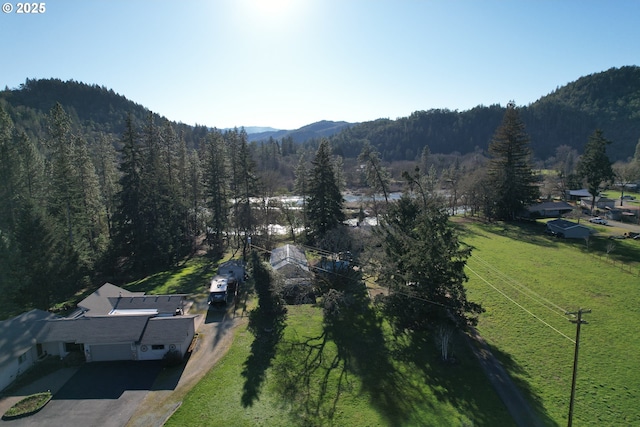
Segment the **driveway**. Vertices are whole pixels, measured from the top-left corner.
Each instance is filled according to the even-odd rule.
[[[0,425],[15,426],[50,426],[77,425],[85,427],[123,427],[151,388],[162,367],[161,361],[124,361],[122,362],[96,362],[83,365],[54,396],[52,400],[38,413],[22,419],[7,421],[1,421]]]

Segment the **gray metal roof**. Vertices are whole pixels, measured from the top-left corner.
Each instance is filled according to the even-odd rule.
[[[78,303],[78,307],[84,310],[86,316],[101,315],[107,314],[114,308],[109,298],[116,298],[120,296],[126,297],[135,296],[140,296],[144,295],[144,292],[131,292],[109,283],[106,283],[93,293]]]
[[[278,270],[287,265],[292,264],[306,271],[309,271],[308,264],[304,251],[293,245],[288,244],[286,245],[275,249],[271,252],[270,263],[274,270]]]
[[[562,201],[547,201],[541,203],[533,204],[527,207],[527,210],[532,211],[555,210],[565,210],[570,211],[575,208],[571,205]]]
[[[147,326],[141,339],[141,344],[145,344],[149,345],[167,343],[179,343],[184,341],[189,334],[192,327],[195,328],[194,321],[197,315],[186,315],[184,316],[162,317],[156,317],[149,319]]]
[[[156,309],[159,314],[174,314],[177,309],[182,309],[184,300],[187,296],[184,294],[176,294],[172,295],[151,295],[133,296],[109,297],[108,300],[113,310],[128,310],[151,309]],[[108,314],[110,311],[104,314]]]
[[[91,317],[82,317],[71,319],[48,320],[38,335],[38,342],[69,342],[89,344],[104,344],[113,343],[136,342],[141,338],[148,320],[149,316],[95,316]]]
[[[12,318],[0,322],[0,368],[19,357],[36,344],[36,337],[43,326],[45,320],[58,318],[59,317],[51,313],[35,309]]]
[[[558,228],[567,230],[573,228],[583,228],[589,230],[589,228],[581,224],[577,224],[577,223],[562,219],[554,219],[556,220],[549,221],[548,220],[547,225],[552,225],[558,227]]]

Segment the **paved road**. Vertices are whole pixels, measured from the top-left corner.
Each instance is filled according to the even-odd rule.
[[[640,233],[640,225],[617,221],[611,220],[607,220],[609,226],[613,226],[625,229],[633,232]]]

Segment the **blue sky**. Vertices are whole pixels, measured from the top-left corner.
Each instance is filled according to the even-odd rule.
[[[105,86],[174,121],[220,127],[263,126],[292,129],[321,120],[343,120],[353,122],[408,116],[414,111],[435,108],[465,110],[481,104],[505,104],[510,100],[525,106],[576,78],[615,67],[640,64],[640,1],[636,0],[494,0],[182,0],[52,0],[44,2],[46,11],[39,15],[14,13],[18,3],[11,1],[14,12],[0,14],[0,36],[3,43],[0,70],[0,85],[16,88],[28,78],[61,78]]]

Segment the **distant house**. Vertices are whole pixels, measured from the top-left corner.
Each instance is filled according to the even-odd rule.
[[[44,321],[57,318],[59,316],[40,310],[35,309],[8,320],[0,321],[0,391],[14,381],[16,377],[24,372],[28,369],[39,359],[46,355],[47,351],[43,345],[37,342],[36,337],[41,329],[44,325]]]
[[[525,216],[532,219],[539,218],[558,218],[572,211],[573,210],[573,206],[565,202],[561,202],[547,201],[548,202],[537,203],[526,207]]]
[[[591,229],[585,226],[578,224],[574,222],[563,219],[558,219],[547,222],[547,231],[555,234],[561,237],[572,239],[578,239],[587,237],[591,234]]]
[[[634,223],[638,223],[638,219],[640,211],[640,206],[634,205],[620,205],[612,208],[607,208],[607,210],[604,214],[605,217],[610,220],[620,221]]]
[[[275,271],[283,277],[286,285],[291,284],[310,284],[313,274],[310,272],[308,263],[304,251],[293,245],[288,244],[275,249],[271,253],[270,260],[270,264],[274,271]]]
[[[566,200],[573,201],[578,201],[585,197],[590,197],[591,195],[587,189],[577,189],[573,190],[567,190],[565,196]]]
[[[0,323],[0,389],[4,387],[39,358],[48,355],[64,357],[71,353],[81,353],[87,362],[125,360],[160,360],[170,351],[177,351],[184,357],[193,339],[197,315],[184,315],[185,295],[146,295],[140,292],[131,292],[107,283],[78,304],[78,310],[65,318],[35,310]]]
[[[594,208],[597,209],[610,209],[615,207],[615,200],[600,196],[596,196]],[[580,204],[582,208],[587,209],[591,209],[592,201],[593,198],[590,196],[588,197],[584,197],[580,199]]]
[[[245,266],[243,262],[239,260],[232,259],[223,263],[219,265],[218,270],[218,275],[225,276],[229,276],[236,280],[237,282],[241,283],[244,281],[245,271]]]

